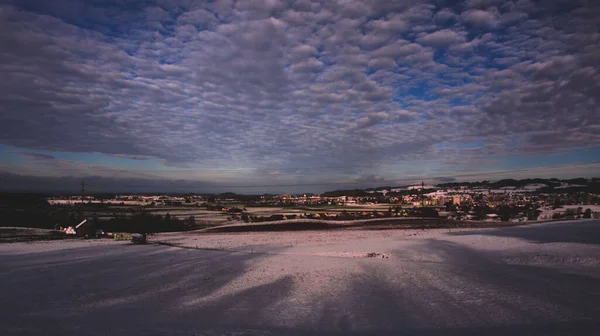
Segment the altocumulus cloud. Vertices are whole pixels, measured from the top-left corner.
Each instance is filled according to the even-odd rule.
[[[300,183],[304,180],[292,168],[370,164],[365,170],[349,169],[349,177],[383,175],[372,166],[386,167],[398,160],[418,162],[435,158],[439,169],[448,160],[476,161],[490,156],[535,155],[593,147],[600,145],[600,72],[600,34],[597,23],[600,6],[593,1],[430,1],[229,1],[185,1],[165,0],[125,1],[15,1],[0,1],[0,143],[20,148],[60,152],[101,153],[120,158],[155,158],[170,166],[230,167],[278,171],[277,179]],[[476,141],[486,145],[481,148],[440,150],[440,144],[464,144]],[[322,180],[343,172],[329,170],[323,173]],[[25,154],[42,160],[42,154]]]

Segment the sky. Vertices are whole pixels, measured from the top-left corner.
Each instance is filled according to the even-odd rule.
[[[78,190],[82,178],[91,192],[108,190],[260,193],[265,192],[320,192],[333,189],[404,185],[420,181],[437,182],[536,177],[600,177],[600,5],[597,1],[469,0],[465,1],[239,0],[198,1],[194,0],[0,0],[0,189]]]

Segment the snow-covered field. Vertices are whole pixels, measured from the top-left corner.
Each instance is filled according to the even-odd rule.
[[[272,232],[200,235],[180,234],[161,234],[151,239],[181,246],[139,245],[103,240],[0,244],[0,322],[4,335],[38,334],[43,335],[306,335],[323,334],[346,335],[382,334],[468,335],[594,334],[600,327],[600,220],[580,220],[495,229],[445,229],[431,230]]]
[[[436,236],[440,234],[466,231],[469,229],[447,229],[409,230],[349,230],[345,231],[337,230],[306,231],[270,232],[224,233],[199,234],[181,233],[162,233],[149,238],[151,242],[160,242],[182,247],[202,249],[211,249],[255,253],[268,253],[274,249],[279,250],[278,254],[296,254],[319,255],[325,253],[365,253],[369,252],[388,253],[393,247],[396,239],[406,239],[410,237],[421,237]],[[378,246],[374,250],[373,245]]]
[[[600,205],[565,205],[559,208],[553,209],[549,207],[540,208],[541,212],[537,219],[541,220],[548,219],[552,219],[552,216],[556,213],[565,213],[569,209],[576,210],[581,207],[583,212],[584,210],[589,209],[594,213],[600,212]]]

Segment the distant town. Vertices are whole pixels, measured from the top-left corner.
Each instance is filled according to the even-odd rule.
[[[0,214],[3,219],[1,227],[22,227],[48,229],[79,236],[94,237],[116,232],[142,233],[197,230],[232,225],[249,225],[266,222],[273,223],[295,223],[297,229],[303,229],[304,223],[360,223],[367,226],[373,223],[407,223],[399,220],[435,219],[447,227],[476,223],[520,222],[550,220],[600,218],[600,180],[596,178],[563,179],[536,179],[446,183],[434,185],[419,184],[393,187],[387,186],[366,189],[338,190],[317,194],[276,194],[248,195],[232,193],[210,194],[81,194],[68,196],[32,194],[0,194]]]
[[[152,210],[173,208],[172,216],[185,219],[190,211],[183,211],[172,207],[201,208],[211,212],[212,217],[221,214],[231,221],[257,222],[305,218],[314,219],[348,220],[381,217],[440,217],[458,220],[486,220],[519,221],[570,218],[597,218],[599,214],[600,195],[598,179],[577,178],[568,180],[550,179],[503,180],[492,182],[459,182],[430,185],[423,184],[393,187],[389,186],[367,189],[339,190],[316,194],[245,195],[232,193],[213,194],[157,195],[77,195],[65,197],[48,197],[48,204],[62,206],[75,206],[83,203],[89,206],[106,207],[128,207]],[[224,218],[217,218],[214,224],[220,224]],[[202,219],[206,213],[198,213]]]

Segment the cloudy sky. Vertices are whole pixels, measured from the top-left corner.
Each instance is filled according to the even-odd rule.
[[[423,179],[433,181],[539,177],[600,176],[600,20],[600,4],[596,1],[473,0],[461,1],[250,0],[246,1],[154,0],[0,0],[0,179],[5,187],[60,186],[77,190],[76,181],[86,177],[90,189],[175,187],[189,191],[320,191],[338,188],[404,184]]]

